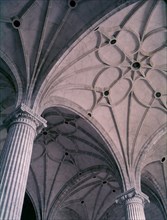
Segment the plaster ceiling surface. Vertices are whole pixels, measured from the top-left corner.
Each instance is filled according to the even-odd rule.
[[[0,93],[0,133],[0,143],[1,149],[7,133],[1,122],[22,102],[31,107],[38,113],[42,113],[48,122],[48,127],[39,134],[35,140],[28,184],[28,189],[35,203],[39,207],[38,214],[39,218],[56,216],[57,219],[66,220],[71,216],[71,220],[107,220],[125,219],[122,208],[114,205],[115,198],[123,190],[118,165],[122,168],[125,179],[125,188],[129,188],[135,185],[139,187],[141,179],[145,185],[150,187],[150,193],[146,186],[145,191],[151,198],[151,208],[147,207],[147,219],[157,220],[156,215],[151,214],[152,207],[158,214],[162,205],[162,210],[167,208],[167,153],[166,134],[167,108],[166,43],[166,4],[164,0],[117,1],[99,0],[78,0],[75,5],[71,5],[71,1],[61,0],[14,0],[0,0]],[[76,110],[73,112],[59,108],[49,108],[57,104]],[[100,134],[112,144],[107,145]],[[74,112],[83,112],[83,118]],[[99,133],[89,125],[94,124]],[[156,203],[157,193],[159,203]]]

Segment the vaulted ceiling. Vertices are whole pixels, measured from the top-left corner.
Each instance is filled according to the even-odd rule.
[[[17,0],[0,0],[0,35],[1,39],[0,44],[0,143],[1,149],[7,134],[2,121],[22,102],[31,107],[36,113],[41,114],[48,122],[48,127],[40,133],[35,140],[28,184],[28,190],[35,203],[39,207],[38,216],[51,217],[55,215],[57,219],[65,220],[70,216],[74,219],[102,220],[107,219],[124,219],[124,213],[113,203],[120,192],[133,186],[140,188],[141,182],[143,191],[150,196],[152,202],[150,207],[154,207],[157,213],[167,208],[166,200],[167,194],[167,156],[166,123],[167,103],[166,48],[166,4],[164,0],[133,0],[129,1],[107,0]],[[157,219],[156,215],[151,215],[151,208],[147,207],[147,218]]]
[[[73,210],[80,218],[87,219],[99,219],[104,212],[114,203],[116,196],[120,194],[121,190],[121,179],[116,165],[105,143],[94,129],[82,118],[68,110],[60,108],[52,108],[43,113],[43,117],[48,121],[48,127],[41,132],[37,137],[34,144],[34,148],[31,165],[28,183],[28,190],[33,198],[35,198],[35,202],[41,210],[47,210],[43,213],[38,213],[45,219],[62,219],[62,217],[57,217],[63,215],[68,216],[68,210]],[[74,219],[74,214],[70,218]]]

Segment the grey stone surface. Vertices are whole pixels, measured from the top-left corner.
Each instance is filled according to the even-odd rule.
[[[162,0],[122,0],[118,1],[100,0],[14,0],[0,0],[0,108],[0,149],[4,151],[13,150],[12,155],[7,153],[9,163],[17,165],[21,160],[19,169],[29,171],[27,190],[37,211],[37,219],[78,220],[125,220],[125,214],[122,210],[122,205],[116,205],[115,200],[120,195],[134,188],[138,192],[142,192],[149,197],[151,203],[145,205],[146,220],[163,220],[167,218],[167,123],[167,114],[166,37],[166,2]],[[20,104],[27,106],[34,115],[42,115],[47,121],[47,127],[43,130],[39,127],[33,148],[31,165],[22,165],[23,159],[14,151],[21,148],[24,144],[11,134],[10,129],[7,137],[6,125],[2,122],[14,112]],[[1,169],[2,175],[8,175],[1,180],[1,195],[4,194],[2,181],[8,182],[7,187],[14,189],[15,179],[20,184],[25,186],[26,178],[19,179],[20,172],[11,169],[5,170],[5,158],[1,155]],[[15,132],[21,139],[24,128],[16,128]],[[6,212],[11,214],[16,211],[5,204]],[[25,142],[32,138],[28,134],[24,134]],[[22,205],[17,202],[16,206],[21,213]],[[12,194],[7,193],[5,199],[12,198]],[[15,178],[11,177],[13,171]],[[8,144],[4,145],[5,139]],[[31,158],[30,154],[26,159]]]

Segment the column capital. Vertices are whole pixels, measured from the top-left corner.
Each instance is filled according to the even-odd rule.
[[[131,189],[123,193],[119,196],[117,197],[116,202],[118,204],[122,204],[129,200],[136,199],[140,199],[142,201],[143,205],[148,202],[149,202],[149,197],[140,191],[139,191],[134,188]]]
[[[15,123],[23,123],[27,124],[31,126],[36,130],[37,127],[40,132],[42,128],[47,126],[47,121],[45,119],[38,115],[31,109],[29,107],[22,103],[18,108],[5,119],[3,123],[8,127]]]

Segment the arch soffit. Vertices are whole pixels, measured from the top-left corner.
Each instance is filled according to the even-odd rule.
[[[166,134],[167,134],[167,125],[165,122],[165,124],[161,126],[158,130],[153,133],[151,137],[147,140],[141,149],[135,164],[136,170],[135,174],[138,185],[140,186],[141,182],[141,174],[142,170],[144,167],[144,162],[146,159],[149,153],[155,144]]]
[[[157,201],[158,205],[163,212],[163,214],[167,215],[167,210],[166,197],[165,197],[163,192],[162,192],[161,188],[158,183],[157,181],[152,174],[148,171],[146,171],[144,175],[141,178],[141,187],[142,189],[142,185],[146,187],[146,190],[148,190],[148,195],[146,196],[150,196],[149,193],[151,193],[151,194],[155,199]]]
[[[23,90],[21,78],[20,77],[16,66],[15,65],[10,59],[4,52],[0,50],[0,57],[5,63],[9,68],[13,74],[13,75],[15,79],[16,84],[15,85],[18,91],[18,94],[16,106],[18,106],[21,102],[23,94]]]

